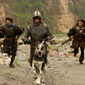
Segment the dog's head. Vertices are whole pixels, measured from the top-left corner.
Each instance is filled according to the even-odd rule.
[[[42,43],[38,44],[37,48],[36,46],[35,54],[40,58],[42,58],[45,53],[45,46],[43,41]]]

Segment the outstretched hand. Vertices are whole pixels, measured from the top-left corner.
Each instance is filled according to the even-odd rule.
[[[82,30],[79,31],[81,35],[83,32]]]
[[[22,42],[23,40],[24,44],[31,44],[31,41],[29,40],[24,40],[22,37]]]
[[[71,38],[72,39],[73,39],[73,35],[69,37]]]

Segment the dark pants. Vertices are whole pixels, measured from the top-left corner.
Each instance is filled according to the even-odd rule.
[[[84,48],[81,48],[81,55],[79,59],[79,62],[82,63],[84,59]]]
[[[76,56],[78,54],[79,50],[80,49],[76,48],[74,50],[74,56]]]
[[[79,57],[79,62],[82,63],[84,59],[84,48],[80,48],[81,52],[80,59]],[[77,49],[76,47],[74,50],[74,56],[76,56],[79,51],[78,47]]]
[[[11,64],[12,64],[15,58],[17,50],[17,41],[13,40],[6,40],[5,38],[3,48],[3,52],[8,54],[8,56],[11,56],[12,54],[11,60]]]
[[[30,62],[32,65],[32,61],[34,56],[35,48],[31,47],[30,50]]]

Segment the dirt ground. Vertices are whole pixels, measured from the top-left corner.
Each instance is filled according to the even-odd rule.
[[[63,49],[61,46],[59,51],[60,52],[58,52],[54,50],[55,51],[50,51],[48,58],[49,64],[48,62],[46,73],[46,77],[45,81],[46,85],[85,85],[85,64],[81,65],[80,65],[78,61],[78,57],[73,57],[73,55],[69,54],[67,54],[69,48],[64,50],[64,49],[66,46],[63,46]],[[1,63],[0,66],[0,85],[35,85],[34,82],[35,81],[33,77],[35,76],[33,75],[31,67],[30,67],[28,62],[27,61],[27,60],[29,56],[30,47],[27,45],[23,45],[18,47],[17,58],[16,63],[15,61],[16,67],[14,68],[10,68],[6,65]],[[1,61],[2,60],[7,58],[7,56],[5,55],[0,53],[0,63]],[[62,48],[63,50],[61,50]]]

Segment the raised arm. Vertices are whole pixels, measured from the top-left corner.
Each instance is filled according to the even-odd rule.
[[[19,36],[24,32],[24,28],[20,27],[16,25],[14,25],[15,29],[15,34]]]
[[[76,30],[74,25],[73,29],[72,27],[67,34],[69,37],[72,36],[74,36],[76,34]]]

